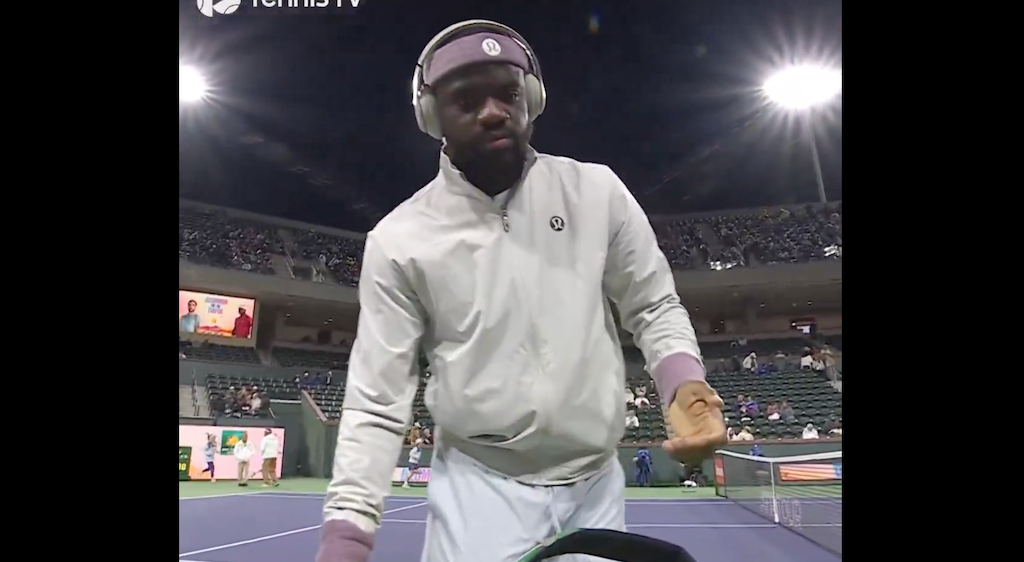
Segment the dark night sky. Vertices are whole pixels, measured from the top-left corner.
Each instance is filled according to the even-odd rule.
[[[202,68],[216,88],[209,103],[179,109],[179,197],[363,232],[379,217],[428,182],[436,172],[439,144],[417,130],[410,105],[410,80],[417,56],[432,36],[451,23],[470,18],[494,19],[516,28],[538,53],[549,95],[548,109],[538,120],[533,145],[541,151],[609,165],[624,179],[650,213],[687,212],[817,200],[808,142],[793,117],[764,106],[757,89],[774,66],[807,59],[841,65],[841,0],[655,0],[626,2],[562,0],[509,2],[362,0],[357,9],[276,11],[244,5],[236,14],[205,18],[192,0],[179,1],[179,60]],[[814,120],[829,199],[841,199],[841,99]]]

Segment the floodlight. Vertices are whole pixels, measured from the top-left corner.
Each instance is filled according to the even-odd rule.
[[[179,65],[179,102],[192,103],[200,101],[204,99],[208,90],[207,84],[201,73],[193,67],[187,66]]]
[[[767,80],[763,87],[764,94],[773,102],[787,109],[804,110],[827,102],[842,92],[842,70],[813,65],[802,65],[788,68],[777,73]]]

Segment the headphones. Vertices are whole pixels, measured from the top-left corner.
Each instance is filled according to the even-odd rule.
[[[412,103],[416,120],[420,130],[439,140],[443,137],[441,125],[436,112],[436,101],[433,94],[424,82],[425,68],[434,52],[450,37],[471,28],[478,28],[495,32],[508,37],[516,42],[526,52],[530,68],[525,74],[525,93],[528,111],[528,118],[531,123],[543,112],[546,105],[546,93],[539,63],[533,50],[522,36],[508,26],[490,20],[469,20],[453,25],[438,33],[427,45],[419,56],[412,80]]]

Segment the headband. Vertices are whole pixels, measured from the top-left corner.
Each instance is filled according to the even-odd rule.
[[[522,68],[526,73],[531,71],[529,58],[523,47],[513,38],[493,32],[482,32],[457,39],[437,49],[433,54],[425,71],[424,84],[431,85],[452,71],[467,65],[473,64],[495,62],[507,63]]]

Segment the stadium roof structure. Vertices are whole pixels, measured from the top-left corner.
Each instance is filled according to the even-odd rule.
[[[791,54],[774,47],[778,36],[813,54],[821,50],[841,59],[841,2],[829,0],[803,6],[804,14],[782,5],[754,5],[740,13],[720,3],[632,3],[628,5],[572,1],[554,3],[489,5],[483,15],[511,25],[528,38],[541,59],[550,96],[548,109],[537,124],[537,150],[610,165],[649,209],[683,212],[815,201],[815,178],[802,143],[805,133],[775,119],[757,94],[768,71]],[[179,132],[179,197],[341,228],[362,230],[429,181],[436,172],[438,145],[415,127],[407,89],[416,56],[433,34],[455,21],[480,16],[480,3],[454,0],[441,6],[411,4],[395,11],[384,3],[362,2],[357,10],[337,17],[254,17],[241,13],[207,19],[185,2],[180,13],[179,58],[204,73],[211,89],[201,106],[183,110]],[[816,129],[829,199],[841,199],[841,100]],[[817,38],[820,48],[807,50],[805,37]]]

